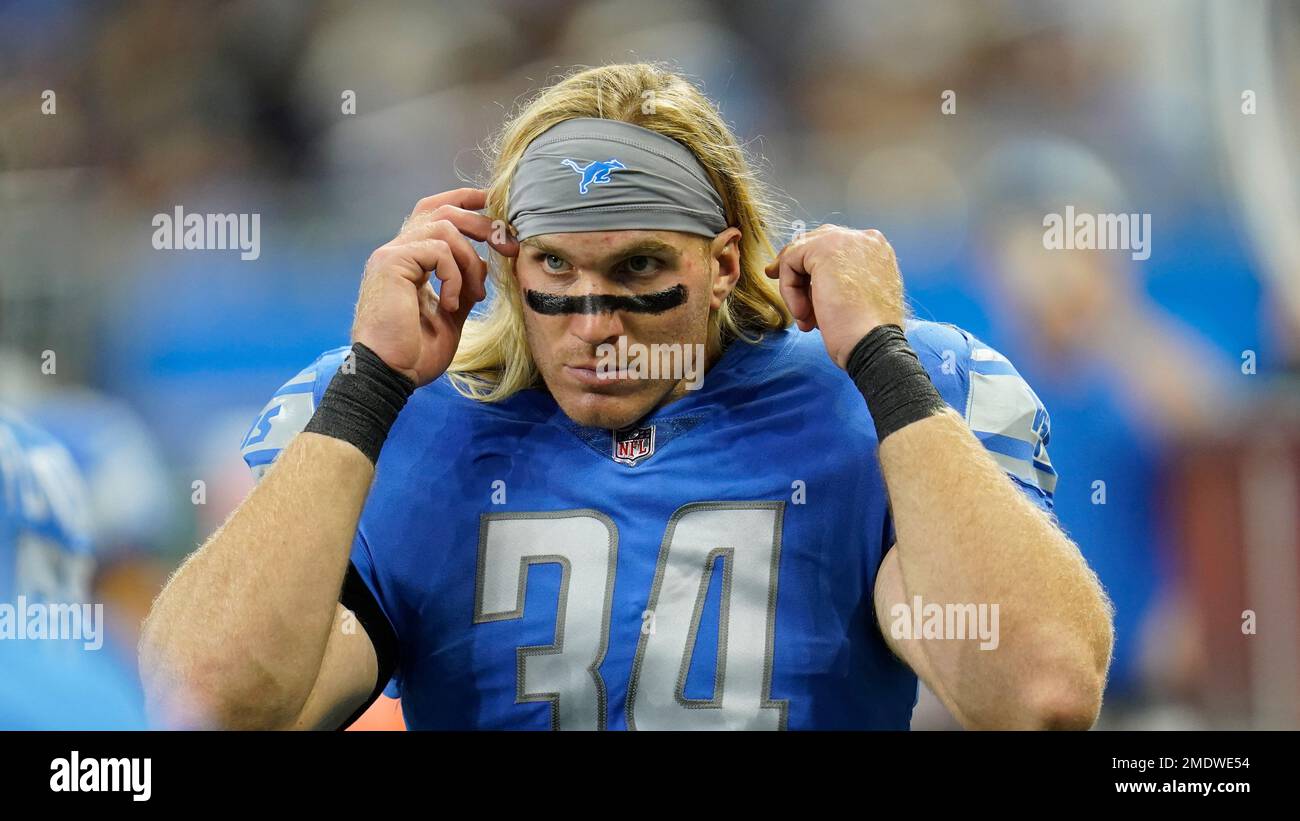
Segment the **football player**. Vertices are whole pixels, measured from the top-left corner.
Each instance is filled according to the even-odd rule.
[[[456,189],[420,201],[398,234],[367,261],[349,347],[328,352],[282,387],[253,425],[242,447],[261,484],[172,579],[146,623],[140,658],[155,720],[173,726],[338,728],[389,687],[411,728],[690,729],[908,728],[920,676],[966,727],[1088,727],[1096,720],[1111,647],[1110,607],[1094,576],[1050,514],[1055,475],[1047,455],[1048,415],[1008,360],[958,328],[906,318],[900,269],[882,234],[825,225],[772,251],[773,216],[736,140],[710,102],[680,77],[648,64],[582,70],[543,92],[503,128],[487,189]],[[947,614],[993,608],[992,633],[984,642],[933,621],[934,607]],[[665,369],[609,357],[618,351],[677,352]],[[495,295],[477,317],[469,313],[486,295],[490,269]],[[691,372],[689,351],[702,351],[703,375]],[[488,243],[493,264],[479,257],[473,241]]]
[[[69,615],[69,606],[92,612],[91,582],[95,567],[86,488],[69,452],[54,438],[13,411],[0,406],[0,671],[0,729],[130,729],[144,726],[138,686],[102,644],[105,623],[88,624]],[[55,634],[54,625],[80,625],[75,636]],[[46,624],[37,631],[33,618]],[[33,616],[42,609],[51,616]]]

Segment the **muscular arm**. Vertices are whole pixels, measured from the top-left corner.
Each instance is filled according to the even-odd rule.
[[[176,573],[154,604],[142,634],[139,664],[153,721],[169,726],[288,728],[337,727],[367,699],[379,675],[375,642],[387,648],[385,637],[371,635],[338,602],[357,525],[373,479],[378,450],[411,390],[437,379],[449,366],[473,303],[485,298],[486,265],[468,239],[488,240],[499,253],[517,255],[517,242],[494,239],[491,220],[476,212],[487,202],[484,191],[464,188],[421,199],[395,239],[373,252],[362,280],[352,332],[355,369],[346,378],[361,384],[332,381],[312,421],[339,437],[302,432],[280,454],[273,469],[228,520]],[[431,275],[442,281],[441,296],[432,288]]]
[[[1113,642],[1110,607],[1095,577],[1070,539],[1014,486],[956,413],[949,410],[913,423],[887,437],[878,450],[897,530],[897,541],[880,567],[875,590],[875,609],[885,640],[968,728],[1087,728],[1096,720]],[[895,639],[890,632],[894,606],[912,607],[916,595],[926,604],[996,604],[1000,616],[997,648],[981,650],[979,640]]]
[[[945,406],[919,368],[886,329],[901,329],[904,320],[902,279],[893,249],[881,233],[824,225],[791,241],[765,271],[780,282],[781,293],[802,331],[819,328],[829,357],[852,376],[867,399],[880,438],[879,455],[897,531],[897,542],[884,559],[877,578],[873,604],[885,639],[967,727],[1089,727],[1097,717],[1113,639],[1109,603],[1075,545],[1015,487],[957,414]],[[916,595],[923,604],[998,606],[999,640],[996,649],[980,650],[980,640],[895,639],[890,628],[895,606],[913,607]]]
[[[373,688],[377,672],[376,654],[362,627],[350,632],[338,629],[345,614],[338,601],[355,529],[374,473],[372,463],[353,445],[315,433],[302,433],[284,450],[272,471],[212,537],[176,572],[156,601],[143,629],[140,650],[142,676],[152,721],[168,726],[268,728],[336,726],[361,704]]]

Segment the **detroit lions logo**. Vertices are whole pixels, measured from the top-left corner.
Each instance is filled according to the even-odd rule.
[[[570,159],[564,159],[561,163],[579,174],[581,178],[579,189],[581,195],[587,195],[590,185],[608,184],[611,180],[611,172],[619,170],[623,170],[627,167],[615,158],[604,161],[593,161],[584,167],[579,166],[576,162]]]

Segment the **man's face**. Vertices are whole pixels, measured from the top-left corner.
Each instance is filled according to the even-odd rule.
[[[1071,348],[1095,340],[1107,317],[1125,314],[1136,297],[1128,274],[1109,252],[1084,249],[1044,249],[1042,229],[1018,225],[993,234],[998,242],[991,270],[1019,316],[1024,317],[1047,344],[1054,348]]]
[[[738,279],[738,229],[729,229],[712,240],[673,231],[617,231],[548,234],[522,241],[516,267],[528,341],[538,368],[550,392],[567,415],[580,425],[618,429],[632,424],[656,408],[682,395],[692,375],[664,366],[649,374],[607,370],[611,351],[620,347],[620,336],[630,359],[637,351],[674,351],[681,363],[705,349],[710,311],[719,307]],[[701,378],[705,364],[699,362],[694,380]],[[674,345],[676,349],[650,349],[652,345]]]

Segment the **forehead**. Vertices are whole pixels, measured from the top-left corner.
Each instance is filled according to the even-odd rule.
[[[681,232],[661,230],[615,230],[607,231],[543,234],[522,241],[520,246],[561,256],[572,262],[599,262],[615,257],[659,252],[680,255],[702,243],[704,238]]]

